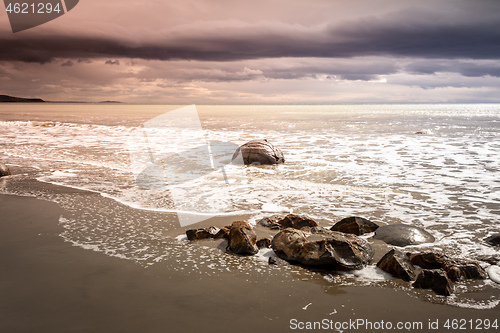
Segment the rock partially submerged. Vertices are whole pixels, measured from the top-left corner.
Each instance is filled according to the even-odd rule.
[[[453,285],[451,281],[447,276],[443,269],[424,269],[418,274],[416,281],[412,284],[416,288],[427,289],[431,289],[435,292],[440,295],[446,296],[450,296],[453,292]]]
[[[258,221],[257,224],[273,230],[282,230],[288,228],[301,229],[306,228],[310,228],[319,227],[318,223],[314,220],[310,218],[303,216],[292,214],[285,215],[287,216],[276,215],[269,217],[264,218]]]
[[[7,176],[11,175],[11,172],[9,168],[4,163],[0,162],[0,177]]]
[[[450,280],[455,282],[470,279],[486,279],[488,275],[478,262],[469,260],[456,259],[450,258],[448,256],[438,253],[428,252],[426,253],[416,253],[410,255],[410,260],[413,264],[421,267],[425,269],[442,269]]]
[[[380,260],[376,266],[388,273],[397,278],[399,278],[405,281],[411,281],[415,279],[415,268],[407,255],[396,249],[392,249],[392,250],[385,254]]]
[[[244,221],[236,221],[231,224],[229,235],[228,247],[227,247],[230,252],[237,254],[249,255],[253,255],[257,253],[259,249],[256,244],[257,238],[256,234],[251,226],[248,222]]]
[[[242,160],[245,165],[266,165],[281,164],[285,162],[284,156],[280,149],[269,143],[267,139],[261,140],[253,140],[246,143],[241,146],[237,149],[233,155],[232,160],[237,162]]]
[[[300,264],[306,266],[319,267],[327,269],[340,270],[354,270],[364,268],[373,259],[374,251],[367,241],[357,236],[332,231],[328,231],[328,234],[319,234],[313,235],[312,240],[308,238],[305,232],[290,227],[279,232],[273,239],[271,244],[272,248],[278,257],[287,261]]]
[[[428,232],[421,228],[409,225],[403,224],[394,224],[379,227],[375,232],[374,239],[378,239],[383,241],[388,244],[402,247],[410,245],[417,245],[427,243],[431,243],[435,241],[435,238]]]
[[[357,235],[362,235],[368,233],[374,232],[379,226],[376,224],[364,218],[354,216],[352,217],[345,218],[338,222],[329,230],[342,232]]]
[[[490,245],[498,247],[500,247],[500,233],[496,233],[496,234],[491,235],[488,237],[483,240]]]

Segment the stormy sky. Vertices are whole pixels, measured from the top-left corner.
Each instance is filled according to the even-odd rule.
[[[257,0],[251,1],[217,0],[178,1],[82,0],[73,10],[51,22],[22,32],[12,33],[5,11],[0,6],[0,94],[58,100],[98,101],[109,100],[137,103],[201,104],[206,103],[341,103],[454,102],[500,102],[500,0],[425,0],[413,1],[391,0]]]

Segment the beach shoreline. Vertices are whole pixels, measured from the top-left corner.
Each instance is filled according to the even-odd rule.
[[[0,198],[0,209],[2,220],[0,234],[1,297],[0,332],[163,332],[172,330],[178,332],[217,332],[236,329],[241,332],[269,331],[286,332],[296,330],[308,323],[344,323],[361,319],[372,323],[389,322],[421,322],[423,326],[438,320],[443,324],[448,319],[493,320],[498,318],[498,308],[478,310],[431,303],[390,286],[398,281],[393,280],[385,286],[338,286],[319,277],[307,277],[276,268],[268,268],[269,272],[260,272],[233,267],[209,275],[194,271],[176,270],[178,265],[193,258],[167,259],[145,266],[131,260],[121,259],[72,245],[60,236],[64,230],[58,221],[64,210],[56,203],[31,197],[2,194]],[[37,186],[46,187],[63,193],[67,188],[37,182]],[[358,332],[371,331],[365,327],[358,327],[354,330],[347,329],[343,332]],[[447,331],[443,327],[435,332]],[[94,193],[86,193],[91,196],[100,196]]]

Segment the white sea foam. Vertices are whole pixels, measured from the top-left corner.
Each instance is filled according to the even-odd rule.
[[[30,166],[36,171],[36,178],[42,181],[98,193],[134,209],[141,209],[139,215],[151,213],[182,213],[206,215],[250,214],[250,220],[275,213],[291,211],[323,220],[334,221],[353,215],[365,217],[379,224],[406,223],[424,227],[436,237],[436,243],[408,248],[412,250],[438,249],[450,255],[466,258],[497,253],[481,240],[498,230],[500,211],[500,181],[498,177],[500,170],[500,108],[495,105],[403,105],[399,106],[311,106],[301,110],[301,106],[259,107],[242,106],[210,108],[202,122],[203,135],[208,141],[229,142],[238,145],[253,139],[265,138],[283,150],[287,163],[277,166],[229,166],[225,175],[221,171],[196,175],[197,165],[204,162],[195,156],[187,159],[177,173],[189,177],[189,182],[181,182],[158,189],[145,189],[138,186],[130,161],[127,137],[139,127],[55,122],[0,121],[0,134],[3,144],[1,154],[10,165]],[[125,214],[117,214],[115,219],[96,218],[95,222],[82,217],[84,224],[78,224],[75,217],[60,221],[65,228],[64,236],[68,241],[106,253],[150,264],[168,256],[161,246],[177,250],[178,242],[165,240],[158,236],[167,226],[160,224],[142,229],[139,220],[132,223]],[[200,137],[201,132],[170,128],[168,135],[177,139],[166,145],[155,144],[166,154],[179,154]],[[381,281],[375,268],[370,267],[356,279]],[[87,210],[80,201],[64,204],[78,216]],[[167,132],[161,129],[151,129],[152,138],[158,144]],[[171,191],[179,191],[188,201],[172,200]],[[147,147],[138,143],[135,148],[140,154]],[[223,185],[223,191],[218,190],[216,185]],[[86,203],[95,209],[96,203]],[[212,254],[215,261],[219,251]],[[103,211],[110,208],[99,206]]]

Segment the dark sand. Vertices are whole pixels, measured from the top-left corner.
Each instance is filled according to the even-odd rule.
[[[232,270],[211,276],[188,274],[175,270],[175,261],[166,260],[146,268],[134,262],[73,246],[58,235],[63,231],[57,223],[62,210],[57,204],[34,198],[0,194],[0,332],[51,332],[290,332],[290,320],[311,321],[331,320],[335,322],[364,319],[374,322],[400,321],[423,322],[423,330],[391,330],[395,332],[452,332],[442,327],[446,319],[499,319],[500,309],[481,310],[467,309],[431,303],[406,292],[389,287],[339,287],[321,278],[305,280],[276,268],[274,274],[266,277],[250,272]],[[440,330],[427,330],[428,321],[440,320]],[[386,331],[382,330],[367,330],[362,327],[356,330],[345,328],[344,332]],[[480,332],[495,332],[498,330],[483,330]]]

